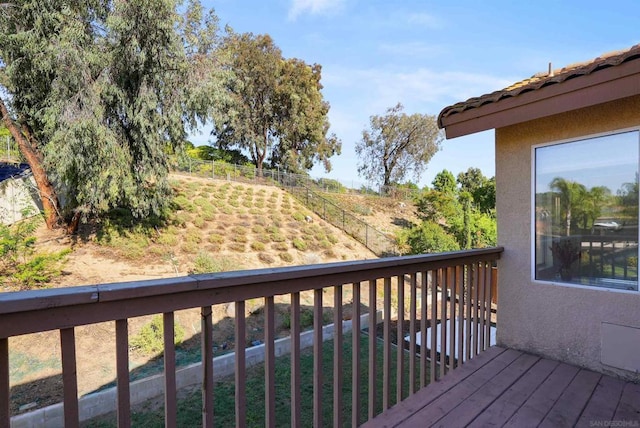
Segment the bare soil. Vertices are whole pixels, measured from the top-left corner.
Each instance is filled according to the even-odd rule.
[[[100,283],[133,281],[181,276],[194,271],[197,257],[208,257],[223,270],[247,269],[375,258],[367,248],[313,214],[287,193],[279,188],[256,184],[243,184],[189,177],[174,177],[176,193],[188,201],[175,212],[169,226],[157,229],[150,237],[123,234],[119,239],[106,240],[97,236],[95,227],[85,225],[77,237],[68,237],[41,227],[38,231],[39,251],[58,251],[67,247],[72,249],[62,275],[52,282],[51,287],[65,287]],[[61,401],[62,393],[59,335],[57,330],[10,338],[10,353],[11,411],[16,414]],[[114,322],[76,327],[77,364],[79,394],[83,395],[112,384],[115,378]],[[186,333],[179,352],[185,364],[199,359],[200,314],[198,309],[176,312],[176,321]],[[411,210],[399,210],[397,203],[374,198],[376,204],[364,220],[381,228],[394,229],[416,219]],[[214,351],[221,354],[232,350],[235,344],[232,308],[226,305],[214,306]],[[247,302],[247,345],[263,339],[262,324],[262,300]],[[156,355],[145,355],[133,349],[129,352],[132,376],[143,376],[159,369],[162,360]],[[278,334],[285,337],[288,333],[283,322],[288,316],[288,295],[276,298]],[[134,338],[151,317],[129,319],[129,336]],[[325,320],[331,320],[333,297],[332,290],[325,290]],[[351,288],[344,288],[345,319],[350,317]],[[303,311],[313,306],[312,292],[302,294]],[[370,205],[372,197],[365,197],[351,202]]]

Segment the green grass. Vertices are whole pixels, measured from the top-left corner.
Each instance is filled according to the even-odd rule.
[[[264,426],[264,365],[260,364],[247,370],[246,392],[247,396],[246,422],[248,426]],[[276,404],[276,426],[289,426],[291,415],[290,400],[291,358],[287,355],[276,359],[275,370]],[[222,427],[233,427],[235,423],[235,380],[233,376],[214,383],[214,425]],[[300,359],[301,371],[301,392],[302,414],[301,426],[313,426],[313,366],[314,360],[312,348],[303,351]],[[323,382],[322,393],[323,403],[322,410],[323,426],[333,426],[332,380],[334,376],[333,369],[333,340],[323,343],[322,358]],[[344,427],[351,426],[352,356],[351,334],[345,334],[343,346],[343,379],[342,386]],[[201,394],[199,390],[188,395],[178,403],[178,426],[200,426],[202,421],[201,408]],[[361,336],[361,365],[360,380],[361,396],[360,424],[366,420],[368,401],[368,336]],[[132,426],[147,428],[164,426],[163,410],[134,413],[132,417]],[[382,348],[379,341],[377,348],[377,385],[376,414],[382,411]],[[391,374],[391,405],[395,404],[396,388],[396,352],[393,348]],[[88,427],[115,427],[115,420],[89,423]],[[403,387],[403,396],[408,396],[408,362],[405,353],[405,383]]]

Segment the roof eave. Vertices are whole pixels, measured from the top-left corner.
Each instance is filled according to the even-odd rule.
[[[571,79],[507,98],[446,116],[439,116],[439,126],[445,129],[446,138],[453,138],[491,129],[499,128],[536,119],[640,94],[640,59],[626,62],[616,66],[610,66],[589,74],[577,76]]]

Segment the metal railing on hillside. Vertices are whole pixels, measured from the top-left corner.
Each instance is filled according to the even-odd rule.
[[[257,168],[252,165],[240,165],[219,161],[204,161],[186,157],[174,160],[171,166],[174,171],[205,177],[232,181],[255,182],[266,184],[271,180],[278,182],[295,183],[299,185],[303,185],[318,192],[359,194],[363,195],[391,197],[400,200],[412,200],[420,194],[420,190],[406,187],[390,186],[378,186],[374,188],[368,184],[360,182],[323,178],[313,178],[307,175],[289,173],[275,169],[263,169],[261,178],[257,173]]]
[[[198,275],[168,279],[7,293],[0,294],[0,426],[9,427],[11,422],[10,338],[24,334],[59,330],[64,410],[59,420],[49,420],[55,412],[43,412],[38,422],[45,426],[77,427],[88,413],[78,395],[75,328],[79,326],[107,322],[113,322],[113,345],[116,358],[117,420],[119,427],[131,427],[131,407],[128,324],[131,317],[162,313],[164,330],[164,426],[174,427],[179,424],[177,417],[176,348],[174,343],[175,311],[192,308],[199,309],[201,315],[202,379],[202,427],[214,427],[213,334],[212,305],[235,304],[235,344],[244,344],[235,348],[235,426],[246,427],[248,407],[264,406],[265,426],[276,426],[276,403],[290,410],[290,426],[301,426],[303,390],[312,389],[313,426],[322,427],[325,406],[332,402],[331,425],[339,427],[344,424],[359,425],[471,359],[489,346],[492,315],[492,266],[500,256],[502,247],[437,254],[304,266]],[[263,300],[264,362],[264,403],[247,403],[246,340],[247,336],[246,303],[250,298]],[[275,386],[275,358],[276,324],[274,297],[288,295],[291,337],[290,390],[286,392]],[[301,292],[313,295],[313,378],[309,388],[301,386],[300,346],[301,321]],[[333,369],[323,373],[323,317],[325,305],[333,306]],[[343,333],[344,308],[351,306],[352,337],[348,340]],[[352,377],[345,377],[345,344],[351,347]],[[376,316],[368,316],[368,326],[359,325],[361,313],[377,314],[380,307],[383,321]],[[372,337],[380,330],[383,342],[371,338],[362,346],[365,326]],[[333,302],[323,302],[325,290],[333,293]],[[391,343],[395,323],[397,341]],[[347,384],[351,394],[342,393]]]
[[[342,230],[364,245],[379,257],[386,257],[400,255],[394,237],[378,230],[349,211],[326,198],[322,196],[319,192],[338,193],[344,193],[347,189],[332,180],[316,181],[307,176],[282,172],[278,170],[263,170],[263,176],[259,177],[254,166],[242,166],[219,162],[207,162],[188,159],[173,168],[176,171],[215,179],[277,185],[285,188],[321,218]]]

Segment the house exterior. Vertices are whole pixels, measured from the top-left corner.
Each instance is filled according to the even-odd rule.
[[[500,276],[498,344],[632,380],[640,380],[640,293],[638,287],[638,173],[640,137],[640,44],[625,50],[607,54],[587,62],[540,74],[501,90],[446,107],[439,115],[439,124],[450,138],[495,128],[498,242],[505,250],[498,263]]]

